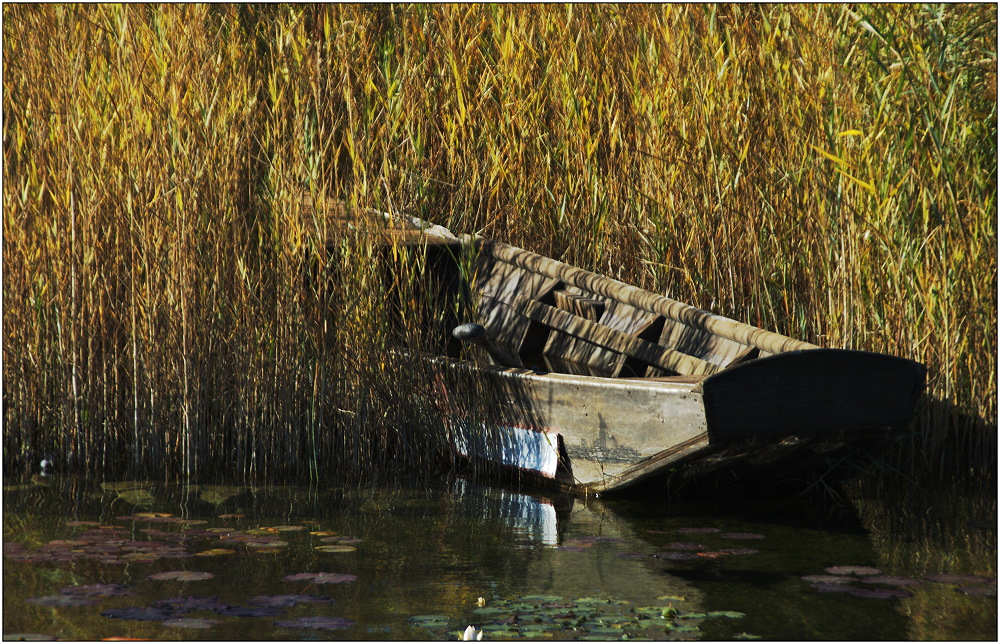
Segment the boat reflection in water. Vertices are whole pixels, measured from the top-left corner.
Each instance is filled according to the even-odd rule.
[[[703,598],[702,593],[686,581],[657,569],[662,561],[649,557],[656,549],[639,535],[622,519],[596,498],[578,498],[568,495],[550,497],[519,493],[495,487],[482,487],[459,478],[454,485],[455,516],[482,522],[485,526],[499,520],[511,527],[522,547],[540,546],[524,574],[523,586],[527,592],[558,596],[569,599],[587,596],[632,602],[638,605],[649,604],[664,596],[683,597],[684,610],[698,610]]]

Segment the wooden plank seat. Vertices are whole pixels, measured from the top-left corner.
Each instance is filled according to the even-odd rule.
[[[522,314],[529,319],[550,328],[593,344],[640,360],[650,365],[684,375],[694,375],[711,374],[718,370],[719,366],[680,352],[665,348],[635,336],[624,333],[537,300],[523,298],[516,305]]]

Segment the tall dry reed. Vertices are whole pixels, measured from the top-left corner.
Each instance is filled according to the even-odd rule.
[[[417,367],[385,361],[388,298],[370,242],[326,246],[330,222],[311,213],[328,199],[421,216],[461,232],[481,232],[751,323],[828,346],[884,351],[924,361],[930,367],[929,396],[915,435],[894,464],[911,472],[994,471],[996,451],[996,8],[988,5],[680,5],[366,5],[362,6],[8,5],[4,6],[4,447],[8,463],[22,464],[43,449],[98,468],[126,463],[202,477],[222,462],[230,475],[255,477],[358,470],[399,456],[420,470],[438,447],[424,426],[436,422],[414,393],[424,385]],[[419,317],[408,328],[415,342],[442,342]]]

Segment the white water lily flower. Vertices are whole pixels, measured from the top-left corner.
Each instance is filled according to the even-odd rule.
[[[475,627],[469,624],[465,630],[462,637],[462,641],[481,641],[483,633],[481,630],[477,631]]]

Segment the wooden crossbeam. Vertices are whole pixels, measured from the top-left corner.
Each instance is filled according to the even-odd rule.
[[[655,344],[605,326],[535,300],[522,299],[518,306],[526,317],[546,326],[602,347],[634,357],[648,364],[684,375],[697,375],[714,373],[720,369],[717,365]]]

